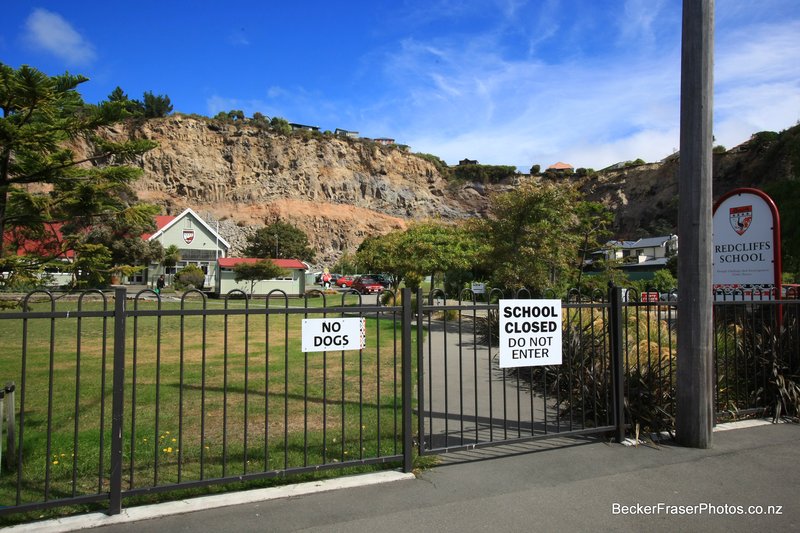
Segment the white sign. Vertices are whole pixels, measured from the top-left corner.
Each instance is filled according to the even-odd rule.
[[[471,285],[471,289],[474,294],[484,294],[485,292],[485,283],[483,283],[473,282]]]
[[[776,285],[776,248],[775,238],[777,213],[773,203],[765,193],[752,189],[742,189],[733,191],[722,198],[715,208],[713,219],[713,287],[718,298],[724,294],[755,295],[759,298],[770,297]]]
[[[539,300],[500,300],[499,305],[500,344],[499,349],[499,368],[531,366],[558,365],[562,363],[562,316],[561,301],[557,299],[541,299]]]
[[[365,318],[340,318],[324,319],[302,319],[302,352],[309,352],[341,350],[359,350],[365,348]]]

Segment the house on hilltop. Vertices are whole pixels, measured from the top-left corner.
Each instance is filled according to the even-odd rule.
[[[570,173],[574,171],[574,167],[567,163],[561,162],[557,162],[547,168],[547,171],[559,173]]]
[[[340,128],[336,128],[334,132],[335,135],[354,139],[358,139],[359,137],[359,133],[358,131],[354,131],[342,129]]]
[[[319,132],[321,127],[315,126],[307,125],[296,123],[289,123],[289,125],[293,131],[306,131]]]

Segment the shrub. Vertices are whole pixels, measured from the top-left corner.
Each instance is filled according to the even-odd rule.
[[[173,281],[175,288],[182,290],[188,288],[193,288],[202,289],[205,279],[205,274],[200,268],[194,265],[188,265],[175,274]]]

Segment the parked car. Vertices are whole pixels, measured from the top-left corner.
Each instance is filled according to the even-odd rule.
[[[781,293],[781,298],[786,299],[795,300],[800,299],[800,284],[782,284]]]
[[[659,299],[662,301],[668,301],[673,302],[677,301],[677,290],[672,290],[668,292],[664,292],[660,293]]]
[[[366,277],[371,277],[379,283],[386,289],[391,288],[391,282],[388,277],[382,274],[371,274]]]
[[[340,276],[335,282],[336,286],[341,287],[339,288],[349,287],[352,285],[355,280],[356,279],[352,276],[348,276],[344,275],[346,276]]]
[[[356,279],[350,287],[361,294],[370,294],[381,293],[385,287],[372,277],[362,276]]]

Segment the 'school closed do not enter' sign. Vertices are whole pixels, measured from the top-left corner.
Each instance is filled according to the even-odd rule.
[[[500,368],[553,365],[559,365],[562,361],[562,324],[561,301],[557,299],[542,299],[538,300],[499,300],[499,323],[500,329],[499,364]]]

